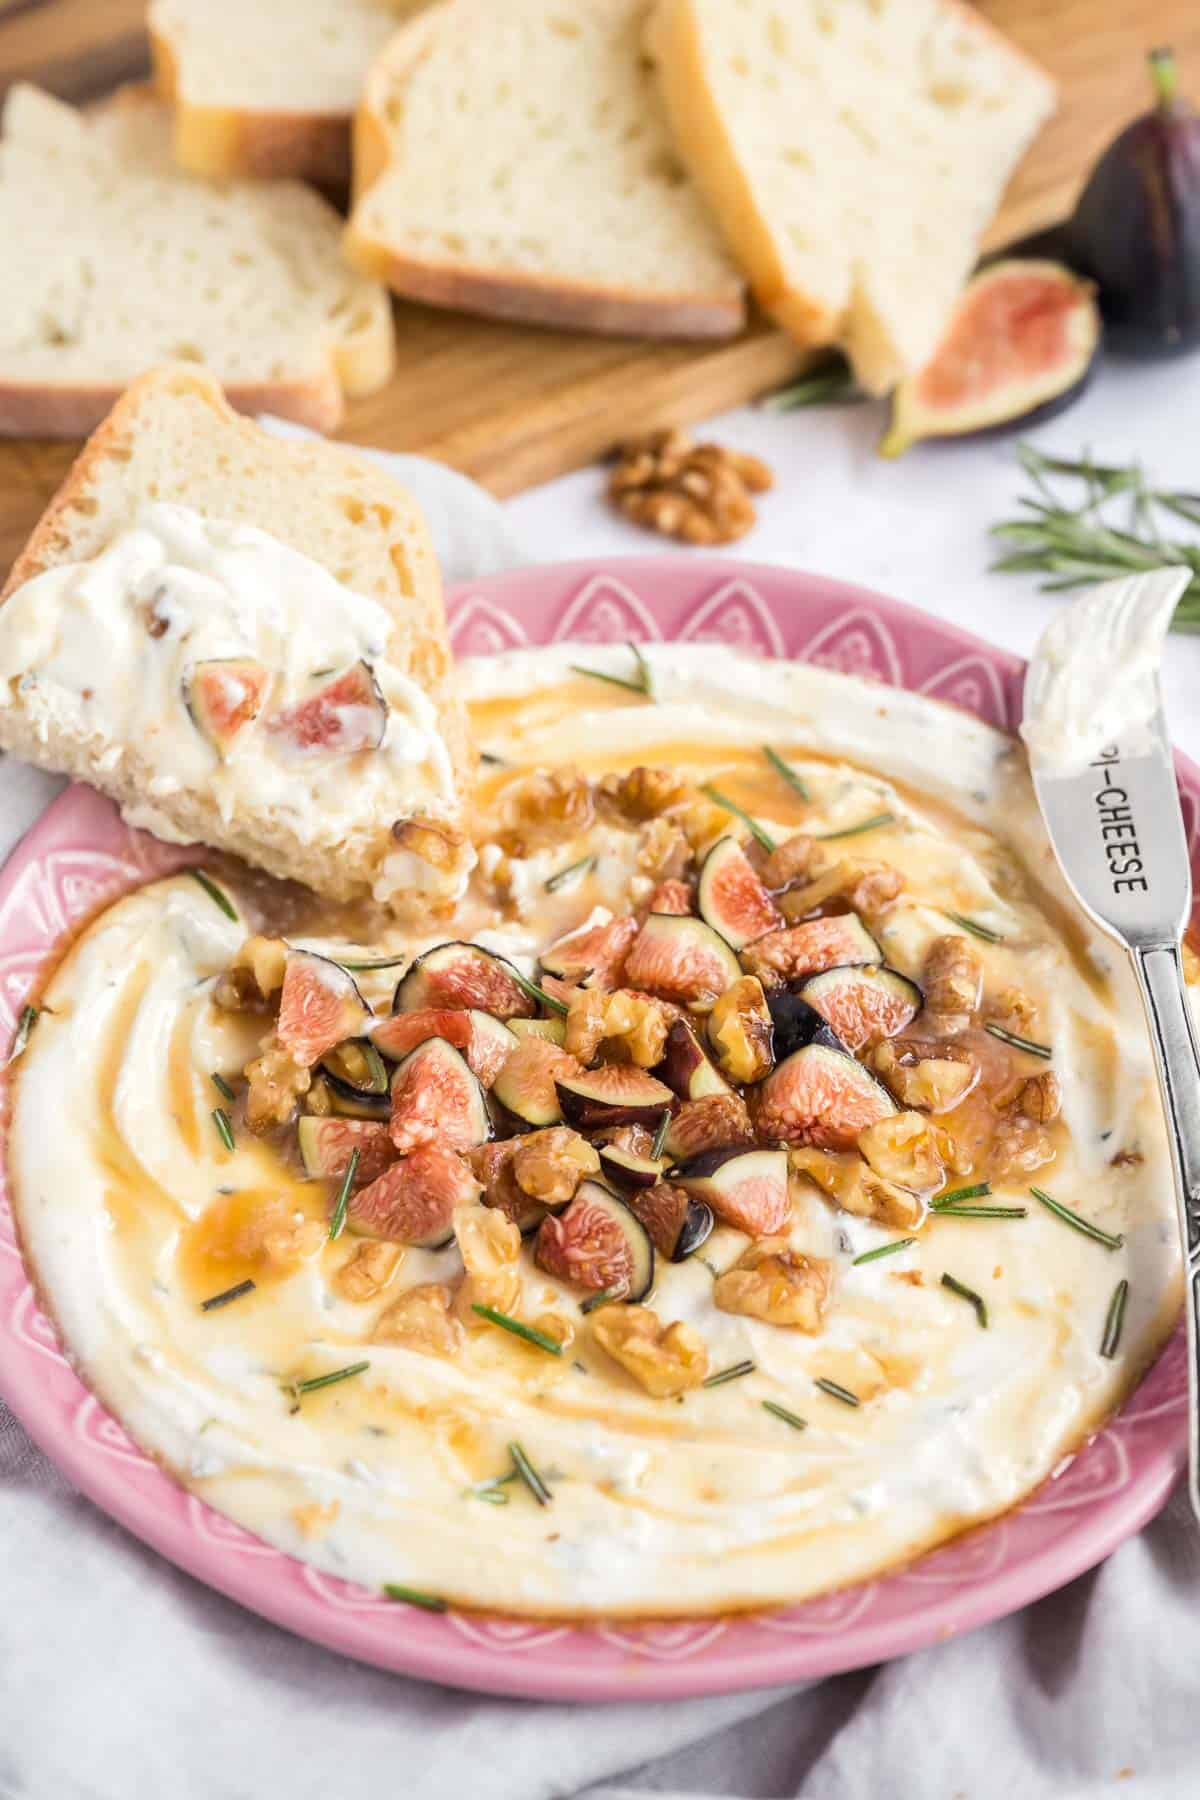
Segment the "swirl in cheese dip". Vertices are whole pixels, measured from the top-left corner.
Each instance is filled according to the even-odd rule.
[[[458,909],[416,937],[365,934],[348,914],[259,918],[263,891],[227,876],[247,916],[235,924],[186,876],[154,884],[108,909],[74,944],[52,978],[17,1080],[10,1153],[20,1231],[43,1295],[85,1377],[134,1437],[206,1500],[275,1544],[369,1587],[398,1582],[461,1604],[548,1616],[705,1613],[797,1599],[882,1570],[1019,1501],[1116,1406],[1163,1341],[1179,1308],[1180,1274],[1165,1142],[1137,998],[1121,964],[1072,907],[1052,865],[1018,747],[974,719],[923,698],[789,663],[746,664],[719,646],[652,650],[655,702],[570,673],[571,661],[626,675],[628,652],[591,647],[518,653],[461,665],[479,742],[491,758],[477,796],[478,868]],[[241,1118],[242,1077],[272,1018],[215,1003],[220,983],[252,927],[349,963],[404,956],[451,939],[474,940],[533,976],[542,949],[577,927],[646,909],[673,813],[629,817],[617,776],[643,764],[673,771],[698,839],[711,783],[780,844],[798,832],[822,841],[821,867],[883,865],[903,883],[867,920],[889,966],[919,980],[936,940],[957,936],[982,968],[982,1000],[959,1037],[981,1072],[971,1092],[932,1121],[959,1146],[943,1192],[990,1180],[986,1204],[1021,1216],[921,1215],[909,1231],[850,1211],[795,1169],[784,1235],[797,1256],[827,1268],[829,1296],[816,1331],[717,1306],[719,1281],[749,1250],[748,1236],[723,1222],[686,1261],[658,1257],[649,1305],[661,1327],[689,1326],[715,1375],[749,1363],[740,1377],[656,1396],[607,1351],[587,1291],[520,1252],[519,1295],[507,1312],[568,1339],[558,1357],[477,1319],[448,1350],[396,1340],[380,1323],[410,1289],[461,1283],[459,1250],[407,1247],[377,1293],[354,1299],[342,1273],[367,1240],[327,1235],[338,1182],[304,1178],[289,1131],[255,1137]],[[1028,1117],[1016,1097],[1041,1073],[1054,1074],[1062,1111]],[[234,1087],[232,1153],[213,1126],[214,1073]],[[1123,1279],[1129,1294],[1115,1355],[1100,1354],[1111,1297]],[[386,1013],[397,968],[356,975],[366,999]],[[512,1474],[515,1442],[550,1491],[545,1506]],[[1033,1183],[1099,1230],[1089,1237],[1030,1195]],[[807,800],[763,758],[764,741],[788,761]],[[312,1391],[297,1384],[364,1363],[365,1371]],[[211,1311],[202,1302],[247,1280],[254,1289]],[[707,829],[749,837],[730,813]],[[1049,1060],[1011,1045],[1013,1035],[1049,1050]],[[577,771],[549,786],[534,771]],[[862,1260],[904,1236],[905,1248]]]

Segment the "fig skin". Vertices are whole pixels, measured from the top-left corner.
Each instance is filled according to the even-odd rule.
[[[1065,255],[1073,267],[1097,282],[1108,343],[1118,350],[1146,359],[1179,355],[1200,345],[1200,117],[1177,93],[1174,60],[1169,50],[1154,50],[1148,57],[1158,103],[1121,132],[1094,168],[1065,233]]]

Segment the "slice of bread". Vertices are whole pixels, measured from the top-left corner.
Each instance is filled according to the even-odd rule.
[[[351,122],[368,68],[403,18],[421,9],[429,0],[151,0],[147,19],[158,90],[174,107],[174,153],[181,167],[202,176],[296,177],[329,189],[344,190],[350,182]]]
[[[445,0],[401,28],[370,72],[355,129],[355,206],[347,236],[347,252],[358,267],[387,281],[398,293],[426,302],[554,327],[670,337],[713,337],[734,334],[744,321],[743,287],[706,208],[678,164],[640,42],[649,0]]]
[[[15,565],[0,598],[0,746],[38,766],[83,779],[116,799],[129,820],[173,841],[206,843],[340,901],[371,897],[397,911],[456,892],[470,858],[455,829],[474,765],[462,708],[456,700],[436,562],[423,520],[406,491],[382,471],[325,442],[283,442],[232,411],[210,375],[169,366],[139,377],[91,439]],[[297,659],[304,694],[332,675],[329,641],[351,641],[340,608],[354,621],[368,614],[380,648],[371,669],[389,707],[383,748],[295,755],[290,737],[284,755],[270,731],[293,699]],[[195,712],[196,668],[213,669],[210,620],[225,634],[217,659],[256,657],[272,680],[261,712],[231,748],[217,748]],[[216,578],[234,598],[228,606],[203,558],[134,556],[115,581],[98,562],[165,519],[180,543],[212,522],[214,545],[227,548],[237,527],[253,527],[273,542],[237,539],[248,561]],[[395,824],[413,818],[446,825],[429,839]],[[74,572],[65,592],[52,573],[64,564]],[[310,600],[298,608],[296,588],[307,581]]]
[[[680,154],[715,212],[761,303],[803,346],[843,345],[864,388],[880,393],[927,359],[977,254],[979,241],[1017,161],[1054,105],[1050,78],[959,0],[657,0],[646,38]]]
[[[388,379],[395,351],[389,301],[384,288],[349,271],[340,255],[341,222],[333,209],[309,188],[293,182],[217,186],[179,173],[171,159],[169,111],[144,90],[131,88],[87,118],[31,86],[16,86],[4,106],[0,144],[0,237],[5,245],[4,302],[0,309],[0,434],[75,437],[95,426],[134,376],[164,359],[200,363],[222,381],[233,404],[247,411],[266,409],[321,430],[333,430],[344,416],[344,394],[371,391]]]

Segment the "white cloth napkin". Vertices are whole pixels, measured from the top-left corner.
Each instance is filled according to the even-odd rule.
[[[77,1496],[0,1405],[0,1800],[130,1800],[147,1793],[179,1800],[310,1800],[398,1794],[410,1800],[636,1800],[645,1795],[783,1800],[1194,1800],[1200,1792],[1200,1733],[1195,1696],[1200,1657],[1200,1537],[1181,1494],[1154,1524],[1096,1571],[1016,1617],[903,1661],[811,1687],[670,1705],[573,1708],[477,1698],[382,1674],[292,1638],[178,1572]],[[746,409],[712,425],[713,436],[766,456],[779,478],[744,554],[836,573],[911,599],[1015,649],[1029,651],[1051,607],[1025,582],[986,576],[986,525],[1009,510],[1020,485],[1009,443],[919,452],[895,467],[873,459],[874,408],[775,419]],[[383,457],[420,495],[451,581],[531,558],[637,553],[656,546],[608,514],[591,470],[499,507],[466,481],[416,459]],[[1189,425],[1200,400],[1200,363],[1143,372],[1113,370],[1080,405],[1038,437],[1068,455],[1089,444],[1098,458],[1142,455],[1164,481],[1197,487]],[[1177,742],[1200,752],[1200,641],[1171,640],[1166,691]],[[10,764],[0,768],[0,849],[14,841],[57,785]]]

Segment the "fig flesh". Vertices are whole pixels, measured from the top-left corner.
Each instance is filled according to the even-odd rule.
[[[582,1131],[629,1124],[639,1124],[654,1129],[664,1112],[674,1109],[675,1097],[670,1088],[647,1072],[631,1065],[605,1065],[593,1070],[582,1070],[573,1076],[561,1077],[555,1083],[563,1118],[572,1126]]]
[[[654,1248],[647,1230],[620,1198],[596,1181],[584,1181],[564,1213],[546,1216],[538,1231],[534,1256],[539,1266],[552,1275],[594,1291],[609,1291],[613,1297],[636,1303],[651,1289],[654,1273]]]
[[[650,914],[634,941],[625,960],[625,980],[633,987],[699,1011],[709,1011],[718,997],[743,973],[731,947],[710,925],[697,918],[663,914]]]
[[[280,1045],[304,1068],[312,1068],[325,1054],[346,1039],[359,1035],[370,1013],[351,975],[337,963],[312,951],[288,949],[277,1028]]]
[[[731,836],[719,840],[707,854],[699,878],[697,900],[701,917],[736,950],[783,924],[784,920],[739,843]]]
[[[917,984],[888,967],[838,967],[807,979],[800,990],[800,996],[826,1019],[847,1049],[856,1053],[883,1039],[894,1037],[911,1023],[924,1005],[924,996]]]
[[[968,436],[1036,423],[1067,407],[1082,391],[1092,371],[1102,334],[1094,283],[1051,261],[1004,259],[981,268],[960,295],[943,336],[928,363],[905,378],[894,391],[890,427],[879,447],[882,456],[896,457],[917,441],[938,437]]]
[[[684,1019],[676,1019],[667,1033],[664,1055],[656,1070],[658,1077],[667,1084],[680,1099],[700,1099],[708,1095],[729,1092],[728,1085],[706,1053],[690,1025]]]
[[[728,1148],[706,1153],[668,1171],[667,1183],[681,1187],[695,1199],[707,1204],[722,1222],[755,1237],[773,1235],[783,1230],[790,1217],[787,1152],[783,1150]]]
[[[896,1111],[890,1096],[865,1067],[847,1053],[814,1041],[782,1062],[755,1091],[754,1121],[759,1137],[774,1143],[803,1144],[834,1151],[854,1148],[859,1132]]]
[[[502,958],[478,945],[456,941],[431,948],[414,962],[398,983],[393,999],[394,1013],[432,1009],[479,1010],[505,1022],[514,1017],[532,1017],[537,1011],[536,1003],[522,986],[513,967]]]

